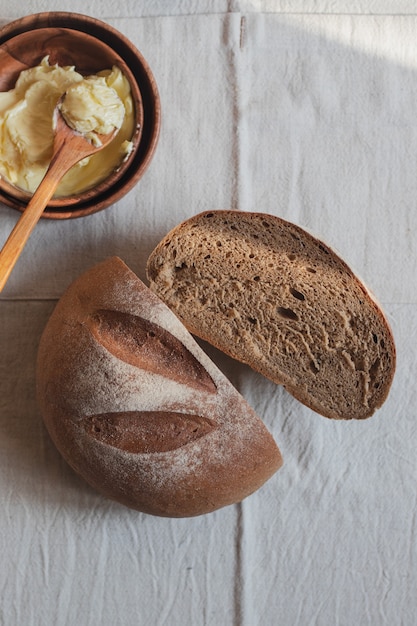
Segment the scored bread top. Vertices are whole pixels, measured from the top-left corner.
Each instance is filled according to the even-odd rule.
[[[209,211],[195,216],[174,228],[158,245],[148,259],[147,271],[151,289],[175,312],[189,330],[231,356],[249,365],[276,383],[284,385],[297,399],[324,416],[338,419],[367,418],[386,400],[395,370],[395,346],[393,336],[382,310],[365,286],[340,257],[326,245],[296,225],[271,215],[236,211]]]
[[[272,437],[258,416],[198,345],[175,315],[139,279],[119,258],[113,257],[87,271],[73,283],[59,301],[43,332],[37,358],[37,395],[43,418],[55,445],[75,471],[103,494],[135,509],[157,515],[179,517],[199,515],[239,501],[260,487],[282,464],[281,455]]]

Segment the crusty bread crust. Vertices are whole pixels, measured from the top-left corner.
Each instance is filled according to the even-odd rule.
[[[396,357],[393,335],[382,310],[363,283],[334,251],[300,227],[272,215],[234,211],[209,211],[195,216],[174,228],[158,245],[149,257],[147,271],[151,289],[178,315],[190,332],[211,343],[224,352],[245,363],[275,382],[283,385],[301,402],[326,417],[338,419],[367,418],[383,403],[387,396],[394,376]]]
[[[38,400],[46,426],[56,446],[73,469],[101,493],[128,506],[150,514],[175,517],[200,515],[241,500],[257,489],[280,467],[282,460],[277,446],[258,416],[205,354],[173,313],[115,256],[92,268],[72,284],[57,305],[42,335],[37,359],[37,390]]]

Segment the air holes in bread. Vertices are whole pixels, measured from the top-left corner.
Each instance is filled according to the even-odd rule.
[[[291,320],[298,320],[298,315],[292,309],[283,307],[278,307],[277,311],[278,315],[284,318]]]
[[[309,366],[310,364],[310,369],[313,373],[314,374],[318,374],[319,370],[319,368],[316,363],[312,360],[311,359]]]
[[[381,359],[377,358],[372,365],[369,371],[369,374],[371,382],[374,383],[374,387],[378,389],[378,383],[374,382],[378,374],[378,372],[380,368],[380,360]]]
[[[305,299],[305,298],[304,294],[297,290],[293,288],[290,288],[290,292],[292,296],[301,301],[304,301]]]

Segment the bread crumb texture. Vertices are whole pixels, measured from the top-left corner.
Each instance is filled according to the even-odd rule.
[[[254,411],[201,349],[177,317],[116,256],[90,269],[73,283],[58,303],[44,330],[40,343],[37,362],[37,396],[45,424],[56,446],[73,469],[101,493],[132,508],[155,515],[181,517],[199,515],[239,501],[257,490],[282,464],[281,455],[272,437]]]
[[[298,226],[271,215],[230,211],[214,211],[200,214],[175,227],[161,242],[149,257],[147,269],[151,288],[178,316],[190,331],[279,384],[283,385],[299,400],[324,416],[337,419],[368,418],[387,398],[395,370],[395,348],[393,336],[382,310],[365,286],[333,250]]]

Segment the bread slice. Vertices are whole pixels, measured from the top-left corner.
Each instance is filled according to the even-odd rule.
[[[77,279],[61,298],[47,324],[40,342],[37,363],[37,396],[44,421],[55,445],[75,471],[100,492],[132,508],[155,515],[181,517],[200,515],[241,500],[259,488],[282,465],[281,455],[273,439],[255,412],[201,349],[178,319],[137,277],[119,258],[113,257],[94,267]]]
[[[393,336],[383,312],[367,289],[340,257],[326,245],[299,227],[272,215],[231,211],[211,211],[196,215],[173,229],[159,244],[149,257],[147,271],[151,289],[171,308],[190,331],[235,358],[247,364],[276,383],[284,385],[290,393],[307,406],[329,418],[360,419],[369,417],[386,399],[394,375],[396,356]]]

